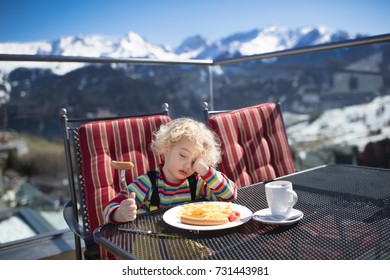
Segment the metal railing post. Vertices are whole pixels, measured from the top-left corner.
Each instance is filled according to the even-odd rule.
[[[212,66],[210,65],[208,66],[209,78],[209,99],[208,104],[209,102],[209,108],[210,110],[214,110],[214,98],[213,85],[213,81]]]

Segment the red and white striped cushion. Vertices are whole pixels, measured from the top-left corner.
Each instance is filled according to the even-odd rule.
[[[107,204],[120,190],[120,175],[118,171],[111,168],[111,161],[130,161],[134,163],[134,168],[126,172],[126,177],[127,183],[131,183],[138,176],[156,168],[160,163],[160,159],[154,154],[150,148],[153,132],[157,131],[162,124],[171,121],[170,116],[159,115],[155,116],[150,116],[118,119],[114,120],[92,122],[79,127],[79,138],[82,162],[82,169],[85,186],[86,199],[90,230],[91,235],[95,228],[104,223],[103,214],[103,209]]]
[[[219,136],[222,143],[222,161],[218,167],[220,171],[224,173],[240,187],[272,179],[280,176],[289,174],[295,171],[295,169],[287,139],[280,110],[278,104],[274,103],[266,103],[260,105],[239,109],[226,113],[222,113],[211,116],[208,122],[209,127]]]

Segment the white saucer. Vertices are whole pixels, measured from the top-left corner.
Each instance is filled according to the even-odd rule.
[[[292,224],[298,221],[303,218],[304,215],[302,211],[293,208],[291,211],[290,216],[287,218],[282,218],[276,217],[272,215],[269,208],[268,208],[257,211],[251,217],[255,220],[266,224],[270,224],[287,225]]]

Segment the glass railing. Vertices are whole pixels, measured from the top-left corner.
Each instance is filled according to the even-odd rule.
[[[213,93],[216,110],[236,108],[277,100],[281,103],[288,136],[297,168],[302,170],[318,165],[338,162],[390,168],[389,154],[384,151],[389,148],[390,94],[389,72],[390,46],[389,42],[340,48],[328,49],[318,52],[304,52],[300,50],[291,55],[276,57],[266,56],[262,59],[254,61],[244,58],[233,63],[223,62],[218,69],[218,74],[213,75]]]
[[[211,109],[235,109],[275,100],[281,103],[289,141],[297,168],[301,170],[322,164],[345,163],[366,165],[389,168],[389,156],[380,147],[389,147],[390,123],[390,34],[343,42],[216,61],[204,60],[167,61],[143,59],[125,59],[12,55],[0,55],[0,108],[0,250],[9,244],[68,228],[62,217],[63,204],[69,199],[65,161],[58,111],[66,107],[69,117],[86,117],[115,116],[151,113],[161,110],[161,104],[168,103],[171,117],[189,116],[203,121],[202,104],[207,101]]]

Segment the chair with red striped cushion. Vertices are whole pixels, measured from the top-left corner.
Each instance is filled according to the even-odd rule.
[[[279,103],[272,102],[230,111],[226,111],[210,115],[207,114],[208,109],[204,107],[207,124],[219,137],[221,141],[222,155],[222,160],[218,167],[219,170],[224,173],[231,179],[235,181],[239,187],[269,180],[277,177],[295,172],[294,164],[286,135]]]
[[[102,119],[86,122],[78,122],[73,127],[72,131],[75,144],[74,148],[76,160],[75,169],[77,169],[77,185],[75,181],[70,183],[71,192],[80,191],[71,195],[72,201],[64,208],[64,215],[70,228],[75,232],[75,238],[81,238],[85,244],[84,259],[92,258],[99,259],[114,258],[103,249],[98,247],[93,241],[93,230],[104,223],[103,210],[109,201],[120,191],[121,181],[120,171],[111,166],[112,161],[131,161],[135,166],[126,172],[126,181],[131,182],[138,176],[156,168],[161,160],[150,150],[150,144],[154,133],[162,124],[170,121],[167,104],[163,113],[152,115],[134,116],[118,118]],[[78,225],[76,216],[80,214],[78,210],[72,209],[73,205],[80,205],[82,224]],[[71,163],[69,144],[65,140],[65,149],[67,156],[67,162]],[[73,170],[72,166],[67,165],[70,182],[74,176],[69,169]],[[64,126],[69,130],[71,121],[66,119]],[[79,251],[77,257],[82,258]]]

